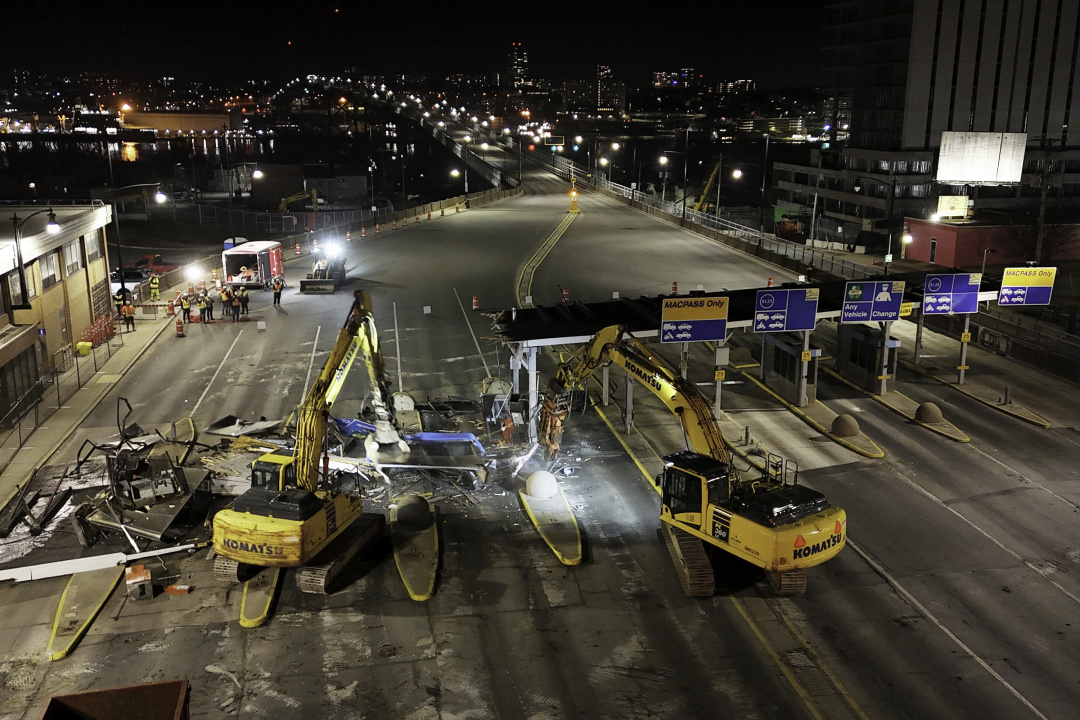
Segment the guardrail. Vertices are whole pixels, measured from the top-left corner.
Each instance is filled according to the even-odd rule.
[[[601,178],[585,176],[561,156],[556,156],[553,164],[530,154],[530,161],[569,181],[573,177],[577,186],[625,203],[644,212],[660,216],[689,230],[782,267],[805,273],[808,267],[845,279],[864,279],[884,276],[884,267],[852,262],[837,253],[781,239],[759,230],[687,208],[684,213],[680,203],[660,199]],[[972,317],[973,331],[980,344],[1000,354],[1008,355],[1073,382],[1080,382],[1080,339],[1057,326],[1016,312],[995,307],[980,307],[978,314]],[[959,338],[960,331],[953,327],[955,319],[933,316],[925,322],[934,329]]]

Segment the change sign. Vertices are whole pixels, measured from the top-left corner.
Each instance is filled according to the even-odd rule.
[[[729,297],[697,297],[691,296],[667,298],[663,299],[661,335],[661,342],[721,341],[726,339],[726,328],[728,313]]]
[[[1007,268],[1004,273],[998,300],[998,306],[1035,305],[1049,305],[1057,268],[1047,267],[1025,267],[1023,268]]]
[[[905,283],[901,281],[857,281],[846,283],[844,299],[842,306],[840,323],[852,323],[878,321],[885,322],[899,320]]]
[[[923,313],[927,315],[976,313],[978,309],[978,295],[981,279],[981,273],[961,273],[961,274],[927,275],[924,284]]]

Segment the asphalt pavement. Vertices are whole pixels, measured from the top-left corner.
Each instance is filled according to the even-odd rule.
[[[893,323],[892,334],[901,339],[900,361],[902,366],[937,380],[982,403],[988,413],[996,413],[1044,427],[1075,425],[1075,413],[1068,391],[1076,389],[1065,381],[984,349],[974,343],[969,345],[967,362],[970,367],[961,384],[957,370],[960,348],[956,340],[928,330],[923,332],[920,362],[916,365],[914,355],[915,324],[911,322]],[[159,336],[173,334],[176,319],[163,315],[154,319],[139,317],[135,330],[118,334],[111,342],[111,356],[79,390],[41,427],[34,432],[0,479],[0,507],[4,507],[40,466],[45,465],[105,396],[113,385],[135,366],[142,355]],[[819,401],[805,408],[796,408],[774,395],[775,399],[830,439],[870,457],[876,456],[876,446],[856,438],[845,438],[831,431],[838,413]],[[743,440],[745,429],[730,418],[722,417],[721,429],[735,447]],[[883,402],[914,421],[915,411],[896,393]],[[911,261],[892,263],[895,272],[929,269],[934,266]],[[869,264],[880,260],[867,255],[843,253],[851,261]],[[820,323],[817,332],[824,330]]]

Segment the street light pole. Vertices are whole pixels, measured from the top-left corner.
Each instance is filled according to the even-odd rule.
[[[688,176],[689,153],[688,152],[690,128],[689,126],[686,131],[686,135],[684,147],[684,170],[683,185],[682,206],[681,217],[685,220],[686,212],[687,180]]]
[[[761,203],[759,211],[759,222],[761,233],[764,234],[764,211],[766,196],[766,180],[768,165],[768,153],[770,136],[767,132],[765,135],[765,142],[764,161],[762,170],[761,197]]]
[[[16,298],[12,297],[12,310],[28,310],[32,307],[29,303],[27,282],[21,246],[21,229],[31,218],[44,213],[48,213],[48,222],[46,229],[49,234],[56,234],[60,229],[55,213],[51,207],[31,213],[21,221],[14,212],[12,218],[14,232],[16,269],[19,277],[21,302],[16,303]]]

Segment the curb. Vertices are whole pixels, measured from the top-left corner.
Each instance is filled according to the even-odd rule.
[[[0,508],[6,507],[14,498],[21,486],[28,482],[30,478],[50,461],[52,457],[74,432],[98,406],[110,389],[106,389],[96,401],[92,403],[78,419],[47,452],[43,459],[36,464],[29,474],[19,479],[10,493],[0,501]],[[128,363],[115,374],[123,376],[129,371],[136,361],[142,357],[151,345],[169,325],[167,319],[148,339]],[[87,389],[85,385],[75,392],[82,392]]]
[[[1010,410],[1009,406],[989,402],[984,398],[969,391],[962,386],[952,381],[938,376],[905,360],[898,360],[898,363],[907,369],[952,388],[972,399],[999,412],[1009,415],[1020,420],[1045,429],[1050,429],[1053,424],[1036,413],[1020,405],[1015,406],[1021,408],[1026,412],[1030,413],[1030,417]]]
[[[745,371],[738,370],[740,375],[753,383],[776,399],[807,424],[834,442],[856,453],[872,459],[879,459],[885,457],[885,452],[873,441],[863,433],[861,433],[868,443],[876,448],[877,452],[863,448],[833,433],[815,420],[800,408],[793,405],[759,380]]]

